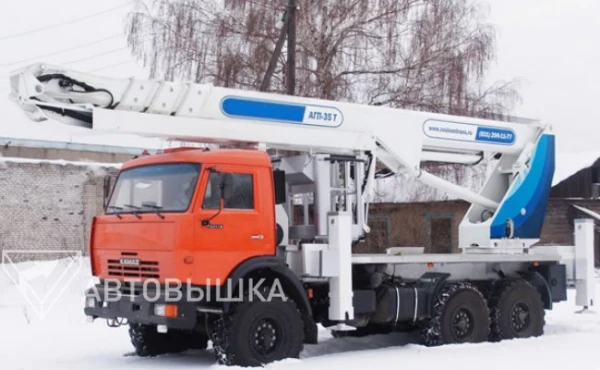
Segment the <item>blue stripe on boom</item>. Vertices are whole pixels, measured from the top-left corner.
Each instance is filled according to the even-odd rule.
[[[514,226],[514,238],[529,238],[536,239],[540,237],[555,169],[555,136],[544,134],[540,138],[531,159],[529,172],[519,174],[520,179],[516,179],[505,199],[496,213],[492,222],[490,233],[491,238],[501,238],[506,237],[505,227],[507,220],[512,219]],[[525,214],[521,213],[522,209],[525,209]]]
[[[222,110],[225,115],[238,117],[240,118],[259,119],[279,121],[286,121],[299,123],[303,122],[306,107],[305,106],[255,100],[235,98],[228,97],[223,100],[221,104]]]

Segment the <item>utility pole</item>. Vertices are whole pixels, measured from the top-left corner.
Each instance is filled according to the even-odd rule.
[[[281,53],[287,34],[287,60],[285,73],[286,87],[286,93],[289,95],[295,95],[295,85],[296,79],[295,74],[296,64],[295,60],[296,48],[296,16],[297,0],[286,0],[288,1],[282,21],[282,26],[279,37],[269,63],[259,90],[263,92],[267,91],[270,85],[271,79],[276,67],[278,58]]]
[[[271,79],[277,65],[277,60],[281,52],[286,39],[286,37],[288,30],[288,23],[287,10],[283,15],[282,24],[279,37],[277,41],[276,45],[270,60],[262,82],[259,91],[266,92],[269,88]]]
[[[287,19],[287,60],[286,71],[287,93],[289,95],[295,95],[295,87],[296,77],[295,73],[296,61],[296,16],[297,0],[288,0],[287,13],[286,21]]]

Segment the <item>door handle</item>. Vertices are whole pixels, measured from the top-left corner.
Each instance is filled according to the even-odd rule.
[[[256,240],[262,240],[264,239],[264,235],[253,235],[252,234],[251,239]]]

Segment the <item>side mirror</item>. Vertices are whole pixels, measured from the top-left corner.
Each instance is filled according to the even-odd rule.
[[[231,198],[233,194],[233,178],[232,174],[228,173],[221,173],[220,176],[220,189],[221,199],[223,200]]]
[[[232,174],[226,173],[221,173],[213,168],[209,170],[213,173],[218,173],[218,185],[220,193],[220,203],[219,209],[214,215],[209,218],[201,220],[201,225],[204,227],[211,227],[211,220],[220,214],[223,210],[225,206],[225,199],[231,198],[233,191],[233,178]]]
[[[103,180],[103,201],[104,207],[106,207],[112,190],[114,179],[115,178],[111,175],[106,175]]]

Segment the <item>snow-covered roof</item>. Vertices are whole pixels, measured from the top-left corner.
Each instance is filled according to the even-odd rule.
[[[591,210],[577,205],[573,205],[575,208],[592,217],[597,220],[600,220],[600,214]]]
[[[89,161],[75,161],[61,160],[39,159],[22,158],[10,157],[3,157],[0,153],[0,163],[9,163],[32,164],[47,164],[64,166],[69,165],[84,167],[92,169],[105,168],[110,168],[117,169],[121,168],[121,163],[108,163]]]
[[[600,150],[591,150],[593,151],[575,152],[564,152],[556,154],[556,167],[553,182],[553,186],[556,185],[581,170],[591,166],[600,158]]]

